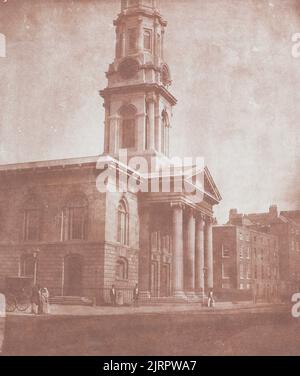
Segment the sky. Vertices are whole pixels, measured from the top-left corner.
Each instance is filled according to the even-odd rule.
[[[165,45],[165,59],[171,70],[173,83],[170,90],[179,101],[173,111],[171,135],[171,155],[185,157],[203,157],[223,198],[214,211],[220,224],[226,222],[230,207],[245,213],[267,211],[271,204],[277,204],[280,210],[300,208],[300,134],[299,129],[300,107],[300,59],[292,55],[292,35],[300,32],[300,0],[161,0],[161,12],[168,22]],[[107,85],[105,74],[114,57],[115,33],[113,23],[120,9],[120,0],[0,0],[0,32],[6,36],[6,58],[0,58],[0,164],[96,155],[103,152],[103,128],[104,112],[103,103],[98,91]]]

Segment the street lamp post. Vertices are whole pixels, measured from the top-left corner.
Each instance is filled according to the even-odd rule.
[[[37,281],[37,261],[39,250],[38,248],[37,250],[33,252],[34,262],[34,285],[36,285]]]

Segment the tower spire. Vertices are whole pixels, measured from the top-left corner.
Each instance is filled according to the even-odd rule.
[[[146,10],[153,9],[159,10],[160,4],[160,0],[121,0],[121,11],[137,9],[135,8],[141,8]]]
[[[137,155],[152,154],[162,154],[168,157],[169,149],[169,133],[171,108],[176,104],[176,100],[168,89],[171,83],[170,69],[164,60],[164,36],[167,23],[162,17],[158,10],[159,0],[121,0],[121,11],[114,23],[116,30],[116,40],[115,57],[107,72],[108,84],[106,88],[100,92],[105,101],[105,152],[117,157],[120,149],[127,149],[128,153]]]

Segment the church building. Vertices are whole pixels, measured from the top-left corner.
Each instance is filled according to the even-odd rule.
[[[171,72],[164,58],[165,31],[167,24],[160,13],[158,0],[122,0],[120,13],[114,23],[116,34],[115,58],[106,74],[108,82],[107,87],[100,92],[105,108],[104,152],[101,156],[0,166],[0,289],[5,289],[5,278],[11,276],[32,277],[35,282],[48,288],[52,297],[81,297],[96,301],[100,304],[109,302],[109,290],[113,284],[126,302],[130,303],[132,288],[138,283],[141,299],[176,300],[190,301],[201,300],[208,289],[213,287],[213,248],[212,241],[213,207],[220,202],[221,197],[206,165],[200,170],[191,165],[189,169],[178,168],[169,154],[169,143],[172,136],[172,108],[177,102],[171,91]],[[163,189],[164,177],[169,181],[169,189]],[[132,182],[144,189],[130,189]]]

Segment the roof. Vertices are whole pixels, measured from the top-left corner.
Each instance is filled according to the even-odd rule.
[[[0,165],[0,173],[2,172],[26,170],[37,169],[42,168],[61,167],[77,165],[91,164],[96,163],[100,156],[91,156],[89,157],[84,157],[64,159],[54,160],[50,160],[30,162],[13,164]]]

